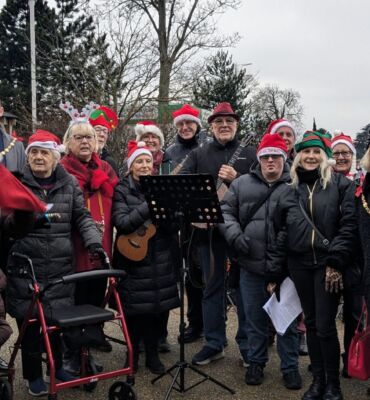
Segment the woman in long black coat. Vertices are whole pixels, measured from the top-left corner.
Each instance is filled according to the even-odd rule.
[[[134,354],[134,369],[137,370],[138,366],[140,340],[144,340],[146,355],[146,365],[152,373],[164,373],[164,366],[161,362],[158,355],[159,323],[163,313],[179,306],[179,301],[173,264],[171,249],[172,236],[170,231],[161,225],[157,227],[156,233],[149,241],[147,254],[142,261],[133,261],[123,255],[118,251],[116,242],[113,257],[114,268],[123,269],[127,272],[127,278],[120,284],[119,291],[123,304],[130,335],[133,344]],[[112,218],[113,224],[117,231],[117,237],[133,233],[145,223],[150,218],[148,206],[140,186],[139,177],[143,175],[150,175],[153,168],[153,158],[148,148],[141,142],[130,141],[127,162],[129,173],[116,188],[113,201]]]
[[[23,172],[22,183],[44,202],[53,205],[50,211],[56,216],[55,220],[43,223],[40,219],[36,221],[34,228],[24,237],[15,241],[9,253],[17,252],[29,257],[32,261],[36,278],[41,287],[45,287],[49,282],[74,272],[72,233],[72,229],[77,229],[83,239],[85,247],[89,248],[92,252],[101,247],[101,240],[94,222],[85,207],[82,193],[75,178],[70,175],[58,163],[60,155],[56,149],[59,139],[49,132],[41,131],[31,136],[26,150],[28,163]],[[40,325],[36,323],[27,327],[22,342],[22,362],[23,376],[28,382],[29,393],[33,396],[41,396],[47,393],[42,370]],[[32,293],[29,288],[30,282],[20,268],[22,261],[18,257],[10,255],[7,266],[8,276],[7,299],[7,312],[16,319],[18,327],[21,327],[31,301]],[[45,292],[42,300],[46,314],[51,312],[53,307],[63,307],[73,304],[73,285],[55,285]],[[63,381],[73,379],[62,367],[62,358],[60,337],[59,333],[55,332],[50,335],[56,367],[56,379]]]

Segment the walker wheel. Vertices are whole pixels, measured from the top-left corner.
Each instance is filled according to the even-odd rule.
[[[118,382],[113,383],[110,388],[109,391],[109,395],[108,399],[111,400],[136,400],[137,398],[136,394],[132,386],[125,382],[120,381],[116,381]]]
[[[0,383],[0,399],[3,400],[11,400],[12,398],[12,390],[11,386],[9,382],[4,380],[1,380]]]

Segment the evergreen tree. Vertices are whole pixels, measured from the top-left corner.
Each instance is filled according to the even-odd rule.
[[[20,116],[29,116],[31,112],[31,76],[29,10],[28,0],[8,0],[6,4],[2,9],[0,13],[0,95],[5,107]],[[47,71],[48,67],[42,60],[40,55],[50,51],[49,40],[52,28],[55,24],[55,12],[49,8],[46,1],[42,0],[36,0],[35,5],[35,18],[37,22],[35,27],[36,37],[36,75],[44,79],[38,81],[37,92],[37,96],[38,102],[43,97],[48,86],[48,75]]]
[[[220,50],[206,61],[204,74],[197,79],[193,89],[194,103],[199,107],[211,110],[220,102],[229,102],[236,114],[240,115],[241,121],[241,127],[245,126],[245,122],[247,117],[248,104],[247,100],[256,84],[254,77],[250,74],[248,74],[246,68],[239,68],[233,61],[232,56],[225,51]]]
[[[368,124],[363,128],[362,128],[361,132],[357,133],[355,142],[356,152],[356,157],[358,161],[362,158],[366,151],[368,145],[370,141],[370,124]]]
[[[71,101],[76,105],[82,105],[92,100],[99,101],[104,99],[99,98],[106,89],[106,81],[103,73],[107,72],[105,68],[109,66],[106,53],[108,45],[105,42],[105,35],[98,36],[95,32],[95,28],[93,18],[85,13],[80,8],[79,0],[56,0],[57,19],[56,28],[56,34],[52,39],[52,49],[51,54],[45,54],[43,58],[51,60],[52,91],[50,91],[50,95],[56,101],[63,99],[67,99]]]

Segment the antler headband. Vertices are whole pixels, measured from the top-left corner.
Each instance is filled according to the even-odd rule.
[[[99,105],[92,101],[88,104],[82,109],[81,113],[75,108],[71,105],[72,104],[68,101],[64,103],[62,101],[59,105],[60,109],[61,109],[69,115],[71,119],[71,123],[79,123],[77,122],[83,123],[83,122],[87,123],[92,112],[96,110],[100,107]]]

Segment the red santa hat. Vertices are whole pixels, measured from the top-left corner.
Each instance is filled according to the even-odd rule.
[[[257,150],[257,158],[259,162],[261,156],[270,155],[279,155],[283,156],[285,162],[287,158],[288,149],[283,139],[278,135],[271,134],[268,131],[263,137],[259,146]]]
[[[148,120],[146,120],[138,123],[135,127],[136,141],[140,141],[145,134],[151,133],[158,137],[162,148],[164,145],[164,137],[162,132],[158,126],[152,121]]]
[[[184,104],[181,108],[177,110],[172,113],[174,125],[178,124],[179,122],[186,121],[192,121],[196,123],[197,125],[201,126],[201,122],[199,118],[199,110],[193,108],[188,104]]]
[[[30,136],[26,150],[26,155],[32,147],[40,147],[46,149],[53,150],[59,154],[64,151],[64,147],[61,143],[61,140],[57,136],[50,132],[42,129],[37,129],[35,133]]]
[[[335,146],[339,144],[343,144],[347,146],[352,152],[355,156],[356,154],[356,150],[351,137],[345,134],[339,130],[335,130],[333,134],[334,136],[331,142],[331,149],[333,150]]]
[[[153,158],[152,154],[149,149],[146,145],[145,142],[136,142],[135,140],[131,140],[128,142],[128,146],[127,165],[129,171],[134,160],[139,156],[144,154],[149,156]]]
[[[295,139],[296,137],[296,132],[294,127],[288,120],[281,118],[282,119],[278,119],[271,121],[266,130],[266,133],[275,134],[279,128],[286,126],[292,129]]]

